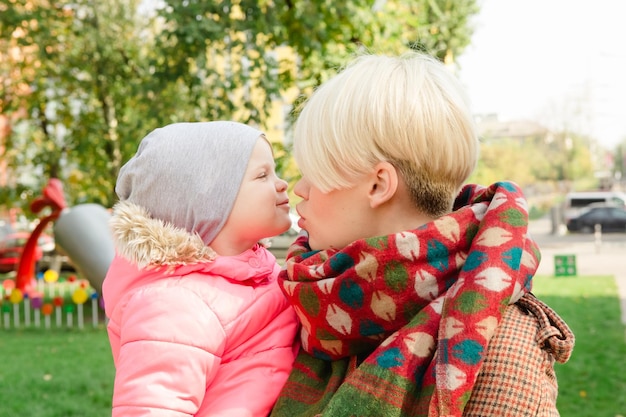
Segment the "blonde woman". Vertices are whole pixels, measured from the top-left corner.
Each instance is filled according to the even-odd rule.
[[[323,85],[305,103],[294,127],[294,156],[303,174],[294,191],[302,200],[295,206],[301,218],[299,225],[305,232],[291,247],[278,281],[302,322],[300,355],[272,415],[277,416],[558,416],[556,405],[557,386],[553,367],[554,361],[566,362],[573,346],[573,334],[557,314],[531,294],[532,280],[540,259],[539,249],[528,233],[527,204],[519,188],[511,182],[500,182],[487,187],[464,184],[476,165],[480,148],[473,119],[464,90],[443,64],[427,55],[411,54],[402,57],[363,55]]]

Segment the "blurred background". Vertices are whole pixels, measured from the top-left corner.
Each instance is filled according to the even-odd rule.
[[[621,2],[614,0],[455,0],[360,0],[348,2],[275,0],[183,1],[137,0],[0,0],[0,232],[31,230],[37,220],[28,207],[51,177],[61,180],[68,207],[92,202],[110,208],[115,202],[114,183],[121,165],[135,152],[140,139],[155,128],[174,122],[230,119],[252,124],[267,132],[275,147],[279,173],[293,185],[299,173],[290,155],[291,138],[290,127],[299,105],[316,87],[360,52],[399,53],[413,49],[429,52],[443,61],[466,85],[473,104],[481,138],[481,161],[470,181],[488,184],[503,178],[521,184],[530,202],[532,218],[550,215],[563,231],[562,205],[568,192],[590,190],[623,191],[626,154],[626,81],[626,51],[621,45],[626,31],[619,21]]]

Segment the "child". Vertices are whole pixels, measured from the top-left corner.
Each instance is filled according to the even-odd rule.
[[[255,417],[267,415],[288,375],[295,356],[294,340],[297,330],[297,318],[276,283],[279,269],[272,254],[258,243],[261,239],[280,234],[290,227],[287,183],[276,176],[271,146],[262,132],[240,123],[219,121],[204,123],[176,123],[155,130],[143,139],[136,154],[121,168],[116,187],[120,202],[115,205],[111,222],[117,252],[103,284],[103,293],[108,319],[108,332],[116,369],[113,399],[113,416],[220,416]]]
[[[573,336],[565,323],[548,307],[530,294],[531,280],[539,261],[539,250],[528,233],[527,205],[517,185],[503,181],[487,188],[464,183],[476,165],[479,147],[474,124],[463,89],[443,64],[426,55],[410,54],[400,57],[362,56],[319,88],[303,107],[294,129],[294,155],[303,175],[293,191],[303,200],[295,206],[301,218],[298,225],[306,231],[290,249],[279,282],[302,322],[302,350],[271,416],[503,416],[558,415],[553,361],[566,362],[573,346]]]

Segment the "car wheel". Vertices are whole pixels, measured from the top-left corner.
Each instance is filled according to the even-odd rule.
[[[585,225],[580,228],[581,233],[592,233],[594,230],[591,226]]]

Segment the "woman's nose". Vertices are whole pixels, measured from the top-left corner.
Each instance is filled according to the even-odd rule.
[[[308,194],[308,187],[309,189],[307,182],[303,179],[299,179],[296,183],[294,187],[294,192],[297,196],[302,198],[305,199],[307,194]]]

